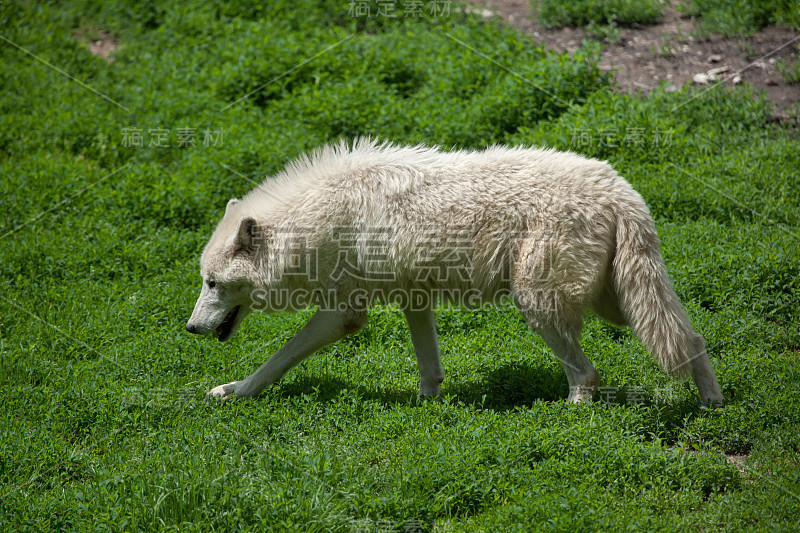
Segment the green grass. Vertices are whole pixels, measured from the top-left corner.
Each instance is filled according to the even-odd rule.
[[[756,31],[768,25],[781,24],[796,29],[800,29],[800,3],[796,0],[764,0],[760,1],[738,0],[685,0],[681,8],[694,17],[698,18],[699,25],[703,33],[717,33],[725,35],[742,36],[752,35]]]
[[[800,60],[799,60],[789,58],[784,60],[778,60],[776,64],[776,69],[781,75],[786,83],[792,84],[796,83],[800,83]],[[800,52],[800,44],[794,48],[798,52]]]
[[[6,288],[0,298],[0,529],[11,531],[365,531],[788,530],[796,526],[800,500],[800,334],[797,329],[800,294],[800,158],[794,130],[769,121],[769,104],[743,89],[663,92],[640,98],[615,93],[589,49],[572,56],[550,54],[522,35],[456,11],[416,17],[349,17],[346,2],[299,2],[195,4],[119,2],[58,6],[1,4],[2,36],[118,103],[102,98],[4,40],[0,43],[0,272]],[[582,345],[604,377],[596,403],[578,407],[566,404],[566,377],[548,350],[509,305],[470,311],[446,307],[436,310],[446,377],[441,401],[416,401],[417,370],[401,311],[391,306],[375,307],[364,330],[311,358],[254,401],[208,402],[203,394],[212,386],[248,375],[300,327],[312,313],[251,315],[229,344],[192,336],[182,330],[200,287],[198,256],[229,198],[242,195],[297,154],[344,135],[470,147],[499,143],[548,145],[610,160],[644,196],[656,220],[669,272],[696,328],[704,335],[728,404],[710,414],[699,409],[695,388],[665,377],[632,334],[588,318]],[[92,56],[74,34],[77,28],[110,29],[123,44],[111,64]],[[178,147],[180,128],[196,129],[195,145]],[[150,146],[157,129],[169,130],[164,147]],[[140,129],[144,146],[131,146],[124,136]],[[745,454],[743,467],[729,461],[724,454]]]
[[[610,25],[615,24],[626,26],[637,24],[652,24],[658,22],[662,15],[664,4],[663,0],[614,0],[610,1],[590,0],[582,0],[571,2],[565,2],[557,0],[533,0],[532,4],[540,22],[548,26],[569,26]]]

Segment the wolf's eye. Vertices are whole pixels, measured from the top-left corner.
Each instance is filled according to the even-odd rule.
[[[214,288],[216,285],[216,281],[214,280],[207,280],[207,284],[209,288]]]

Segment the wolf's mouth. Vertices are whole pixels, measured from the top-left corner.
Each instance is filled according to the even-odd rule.
[[[215,332],[216,332],[218,341],[223,342],[227,340],[230,336],[240,308],[237,304],[226,316],[220,325],[216,328]]]

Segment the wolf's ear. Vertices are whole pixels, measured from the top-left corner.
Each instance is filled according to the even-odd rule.
[[[256,240],[258,231],[258,227],[255,219],[249,215],[240,220],[238,228],[234,235],[233,244],[234,254],[243,251],[252,251],[255,247]]]
[[[240,202],[240,200],[235,198],[229,200],[226,206],[226,214],[230,212],[231,208],[232,208]]]

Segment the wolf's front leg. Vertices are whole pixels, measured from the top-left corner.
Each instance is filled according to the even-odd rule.
[[[431,308],[422,310],[404,310],[404,314],[408,324],[420,374],[420,386],[419,393],[420,397],[438,396],[440,392],[440,385],[443,380],[443,373],[440,363],[440,358],[433,310]]]
[[[243,380],[221,385],[208,392],[209,397],[227,398],[233,395],[240,397],[253,397],[258,395],[266,386],[275,382],[282,377],[292,368],[321,348],[361,329],[367,320],[367,311],[357,311],[350,309],[343,311],[322,309],[317,311],[301,331],[290,340],[255,372]]]

